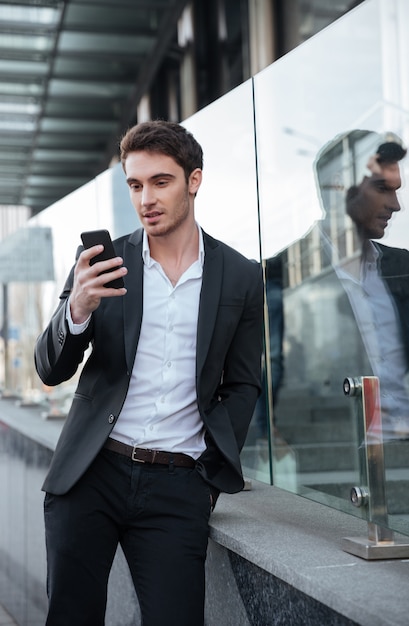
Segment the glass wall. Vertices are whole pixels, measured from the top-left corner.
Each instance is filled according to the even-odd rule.
[[[261,260],[266,274],[264,389],[257,405],[242,456],[245,475],[409,534],[407,519],[409,406],[406,388],[409,350],[409,277],[408,244],[408,162],[400,143],[409,144],[409,93],[408,76],[409,7],[405,0],[368,0],[276,63],[184,122],[204,147],[204,181],[197,197],[197,220],[205,230],[254,260]],[[35,338],[49,319],[74,258],[81,230],[107,227],[115,238],[139,226],[130,203],[122,171],[118,165],[32,219],[29,225],[52,227],[55,279],[29,285],[31,297],[21,297],[28,284],[10,283],[9,322],[20,329],[13,349],[24,347],[25,368],[11,361],[12,374],[19,374],[18,389],[63,397],[57,403],[62,413],[75,381],[65,386],[65,391],[42,389],[33,371],[31,356]],[[350,499],[351,487],[368,488],[368,451],[377,453],[377,480],[385,480],[383,509],[354,506]],[[379,392],[368,398],[362,391],[362,378],[379,381]],[[348,383],[357,393],[348,393]]]
[[[399,144],[408,144],[408,87],[407,83],[409,8],[405,1],[379,1],[367,2],[254,78],[254,92],[262,258],[265,266],[268,333],[266,368],[270,430],[257,443],[262,467],[269,445],[272,450],[273,483],[315,500],[409,533],[407,500],[409,435],[408,369],[409,253],[396,248],[408,248],[409,229],[407,176],[408,160]],[[380,445],[382,450],[382,471],[377,460],[377,481],[385,480],[384,508],[354,508],[350,500],[351,487],[368,488],[368,458]],[[368,376],[379,381],[380,391],[373,401],[374,416],[365,415],[362,394],[351,397],[344,393],[344,379],[351,377],[357,381]]]

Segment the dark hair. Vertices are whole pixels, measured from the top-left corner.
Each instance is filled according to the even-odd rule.
[[[188,181],[191,172],[197,168],[202,169],[203,165],[203,153],[201,147],[190,132],[182,126],[176,123],[162,120],[157,120],[140,123],[129,129],[123,137],[120,143],[120,155],[122,166],[125,169],[125,160],[131,152],[142,151],[156,152],[173,158],[184,170],[186,181]]]
[[[378,157],[377,158],[378,163],[393,163],[398,162],[403,159],[406,155],[407,151],[402,145],[394,141],[390,141],[383,143],[378,147],[377,152]]]
[[[391,135],[388,140],[379,145],[376,151],[376,160],[379,165],[397,163],[405,157],[407,153],[407,149],[399,142],[401,140],[395,135]],[[347,205],[352,202],[359,192],[359,185],[356,184],[347,189],[346,198],[346,203]]]
[[[407,152],[400,138],[394,133],[390,132],[382,133],[366,130],[353,130],[338,135],[320,150],[314,163],[314,169],[321,202],[323,204],[323,190],[332,188],[347,192],[346,201],[350,201],[356,192],[366,170],[365,166],[370,155],[375,156],[378,164],[391,163],[396,163],[403,159]],[[352,187],[347,188],[348,175],[344,179],[344,174],[348,169],[355,181]],[[329,165],[336,160],[340,161],[334,173],[334,168]],[[341,160],[341,154],[345,154],[346,158]],[[361,141],[363,148],[359,148]]]

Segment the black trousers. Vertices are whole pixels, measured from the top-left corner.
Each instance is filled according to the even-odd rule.
[[[204,618],[204,568],[208,539],[208,524],[210,513],[210,489],[195,469],[137,463],[117,453],[104,449],[81,479],[65,496],[45,495],[45,520],[48,574],[47,589],[49,600],[48,626],[104,626],[108,578],[118,543],[120,543],[128,563],[140,605],[143,626],[202,626]]]

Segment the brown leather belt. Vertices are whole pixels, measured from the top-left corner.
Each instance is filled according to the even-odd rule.
[[[196,464],[195,460],[191,457],[182,453],[174,453],[141,448],[137,448],[136,446],[130,446],[112,438],[108,438],[104,446],[106,448],[115,452],[122,454],[127,457],[136,462],[143,463],[152,464],[171,465],[181,467],[193,468]]]

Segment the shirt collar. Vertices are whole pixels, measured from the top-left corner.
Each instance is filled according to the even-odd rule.
[[[150,251],[148,238],[147,234],[145,230],[143,230],[143,237],[142,256],[144,264],[148,267],[151,267],[155,262],[150,255]],[[202,268],[204,263],[204,250],[203,233],[201,227],[196,223],[198,229],[199,237],[199,245],[198,260]]]
[[[372,240],[366,240],[363,249],[363,261],[367,264],[377,264],[380,255],[380,251]]]

